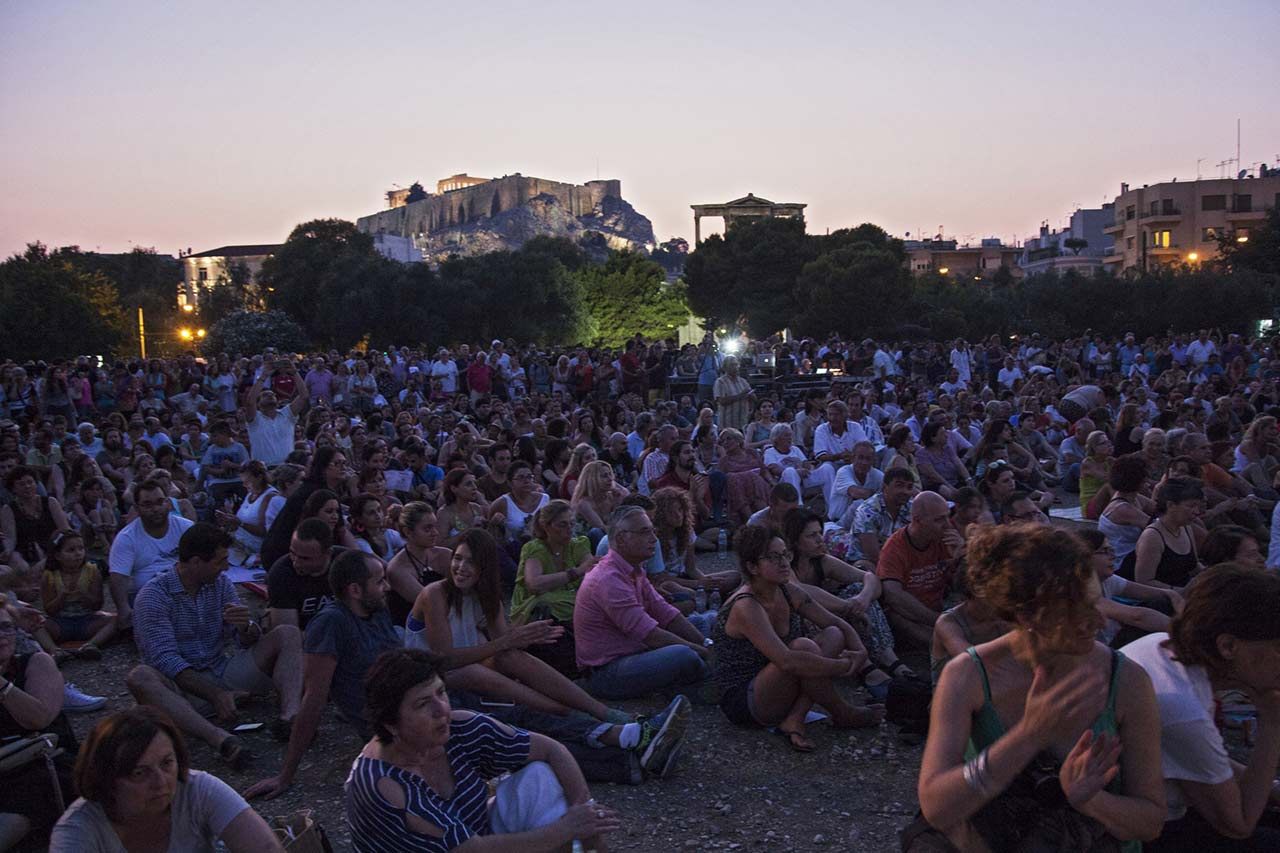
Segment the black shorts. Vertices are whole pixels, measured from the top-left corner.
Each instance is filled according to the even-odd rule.
[[[749,696],[752,682],[747,682],[724,692],[720,701],[720,708],[728,720],[735,725],[749,727],[760,727],[761,725],[755,718],[750,709]]]

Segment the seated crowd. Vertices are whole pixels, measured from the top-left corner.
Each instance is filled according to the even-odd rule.
[[[0,367],[0,738],[57,741],[58,754],[1,770],[0,849],[107,850],[273,850],[281,843],[247,801],[278,796],[294,784],[308,751],[325,749],[325,709],[366,740],[345,781],[346,818],[355,850],[464,849],[561,850],[575,840],[600,850],[622,816],[592,798],[587,783],[640,784],[676,768],[696,703],[714,704],[732,725],[774,732],[791,751],[814,751],[813,720],[848,729],[896,723],[903,738],[926,739],[919,780],[920,813],[901,838],[905,850],[1278,849],[1275,776],[1280,758],[1280,581],[1280,341],[1192,336],[889,343],[732,341],[732,347],[629,340],[624,348],[547,351],[505,340],[474,348],[171,359],[99,365],[88,359]],[[190,739],[237,771],[254,760],[237,705],[252,695],[271,700],[265,730],[285,745],[283,762],[241,793],[190,764]],[[89,676],[112,644],[130,657],[123,684],[138,707],[102,715],[80,745],[66,713],[96,713],[107,703],[64,680],[62,668]],[[644,714],[615,705],[640,700]]]

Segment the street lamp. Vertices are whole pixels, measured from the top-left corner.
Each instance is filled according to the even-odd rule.
[[[196,331],[196,336],[199,338],[204,338],[206,335],[206,330],[202,328]]]
[[[192,330],[184,327],[179,330],[179,335],[182,340],[186,341],[190,341],[193,336]]]
[[[1236,242],[1242,244],[1248,242],[1249,238],[1247,234],[1245,235],[1241,235],[1236,238]]]
[[[195,310],[195,306],[190,303],[184,303],[182,306],[182,310],[187,313],[191,313]]]
[[[1198,253],[1193,251],[1187,255],[1187,260],[1193,263],[1199,260],[1199,256]]]
[[[939,267],[938,273],[942,275],[947,275],[949,272],[949,267]]]

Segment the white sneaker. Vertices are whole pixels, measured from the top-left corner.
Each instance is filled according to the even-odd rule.
[[[79,691],[74,683],[66,682],[64,689],[63,711],[69,713],[79,713],[95,711],[103,707],[107,701],[106,697],[91,696]]]

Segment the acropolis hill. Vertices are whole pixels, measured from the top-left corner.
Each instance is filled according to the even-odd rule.
[[[615,249],[652,251],[655,241],[651,223],[622,198],[619,180],[597,180],[578,185],[515,174],[493,179],[475,178],[461,173],[437,182],[436,192],[408,203],[409,190],[398,189],[387,193],[390,209],[357,219],[357,228],[371,235],[382,233],[410,239],[428,262],[439,262],[454,254],[466,256],[504,249],[516,249],[536,235],[566,237],[577,242],[586,237]]]

